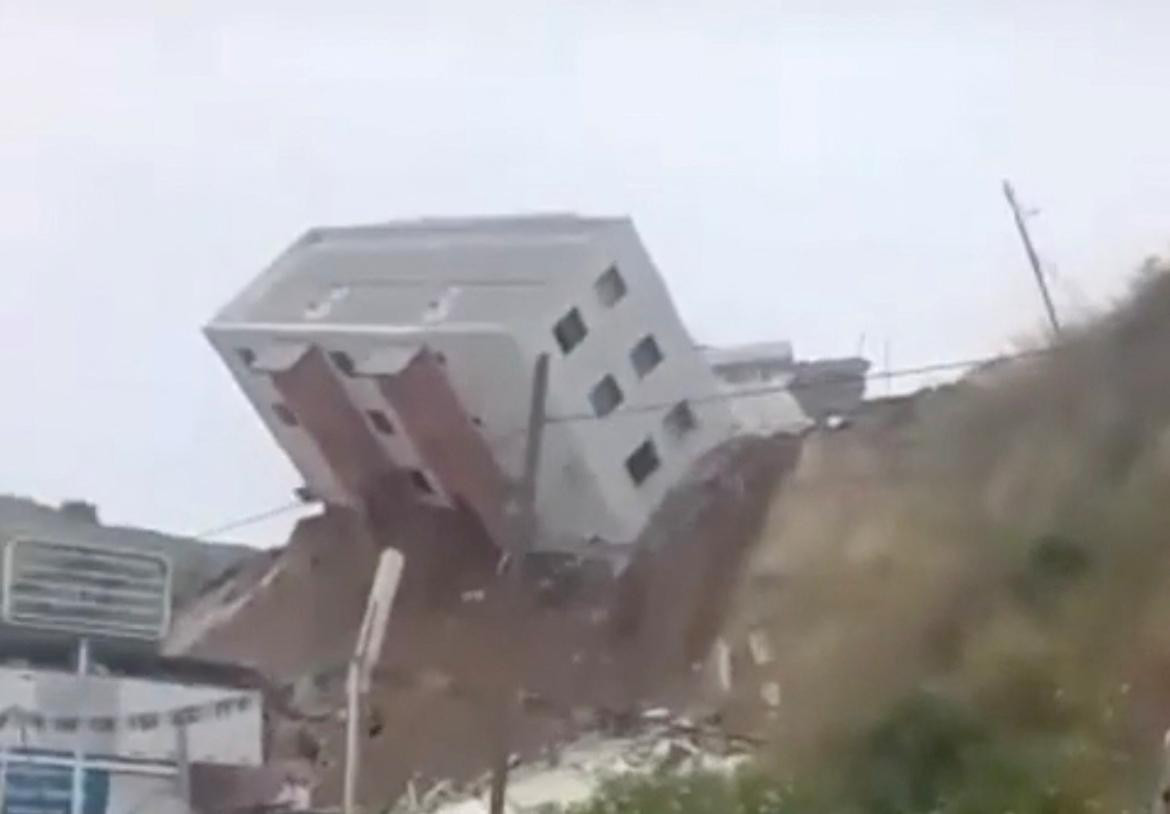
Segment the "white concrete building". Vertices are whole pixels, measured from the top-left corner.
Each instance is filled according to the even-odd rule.
[[[205,330],[243,390],[315,494],[332,503],[359,503],[378,481],[395,478],[411,483],[421,500],[471,506],[500,545],[509,544],[503,506],[522,469],[532,370],[540,352],[551,356],[547,429],[537,494],[541,548],[570,549],[594,540],[623,546],[634,541],[663,497],[699,456],[734,433],[732,416],[710,369],[684,329],[665,286],[629,220],[562,216],[409,221],[368,227],[315,229],[303,236],[215,317]]]

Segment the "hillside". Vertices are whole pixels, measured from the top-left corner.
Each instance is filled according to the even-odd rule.
[[[1123,811],[1144,804],[1158,777],[1162,734],[1170,722],[1170,371],[1170,271],[1152,264],[1113,312],[1009,360],[973,372],[955,385],[868,405],[845,430],[816,430],[803,438],[747,441],[716,452],[667,500],[643,541],[645,554],[618,580],[534,578],[521,624],[500,624],[493,567],[480,535],[451,516],[387,504],[383,516],[364,519],[335,513],[303,522],[289,548],[203,597],[187,616],[179,651],[249,662],[285,685],[293,714],[276,721],[277,754],[313,761],[320,801],[337,794],[341,673],[378,546],[393,544],[406,550],[408,566],[375,690],[366,750],[382,771],[364,780],[367,799],[388,802],[413,775],[419,790],[447,778],[470,780],[486,767],[488,705],[501,663],[522,662],[523,707],[515,750],[528,758],[651,703],[668,705],[763,743],[758,760],[767,777],[806,800],[784,811],[888,814]]]
[[[799,465],[774,498],[763,532],[745,566],[727,631],[737,680],[724,710],[733,726],[768,718],[772,742],[770,766],[808,778],[842,765],[854,766],[856,784],[842,792],[864,811],[1120,811],[1146,802],[1157,778],[1163,733],[1170,724],[1170,405],[1170,273],[1152,264],[1114,312],[1068,333],[1061,343],[976,372],[955,386],[871,406],[849,431],[806,438]],[[998,797],[987,759],[1020,782],[1011,799]],[[909,746],[915,741],[954,754],[942,769]],[[911,789],[929,789],[919,805],[897,797]],[[752,657],[753,641],[768,643],[766,664]],[[778,688],[779,705],[764,702],[763,687]],[[874,756],[876,737],[887,756]]]
[[[205,585],[256,554],[254,550],[243,546],[202,541],[133,527],[107,526],[100,523],[95,507],[84,503],[67,503],[60,508],[50,507],[26,498],[0,495],[0,537],[41,537],[52,540],[107,545],[166,555],[172,563],[175,605],[180,608],[193,599]]]

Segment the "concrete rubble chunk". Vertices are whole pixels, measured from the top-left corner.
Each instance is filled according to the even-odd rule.
[[[774,656],[771,644],[765,631],[761,629],[757,629],[750,632],[747,639],[749,649],[753,662],[758,666],[762,666],[770,663],[774,660]]]
[[[556,760],[547,753],[538,759],[515,766],[508,784],[506,810],[510,814],[528,814],[545,810],[550,806],[568,806],[588,801],[605,780],[626,775],[646,775],[665,772],[684,774],[697,771],[732,773],[750,761],[751,754],[732,737],[714,728],[703,729],[686,718],[673,716],[666,708],[652,708],[637,716],[635,731],[628,736],[610,737],[596,731],[585,733],[556,751]],[[450,781],[441,781],[420,796],[402,796],[392,814],[477,814],[487,811],[487,795],[490,778],[484,775],[460,794]]]

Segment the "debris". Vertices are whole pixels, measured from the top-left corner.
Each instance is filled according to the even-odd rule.
[[[755,629],[749,633],[747,641],[753,662],[758,666],[766,665],[773,661],[774,656],[770,642],[765,631],[761,629]]]
[[[715,641],[712,653],[715,666],[715,674],[720,691],[725,694],[730,692],[732,688],[732,675],[731,650],[725,639],[720,638]]]
[[[587,733],[555,750],[547,750],[541,758],[527,763],[517,763],[513,756],[513,772],[508,786],[506,803],[509,814],[525,814],[542,811],[551,806],[564,806],[582,803],[590,798],[604,780],[622,775],[672,772],[683,774],[696,771],[733,772],[750,759],[750,754],[742,741],[712,727],[700,727],[685,718],[673,716],[667,708],[660,707],[646,710],[634,717],[634,731],[629,736],[607,737],[596,731]],[[486,775],[459,795],[450,781],[442,781],[415,801],[405,795],[392,810],[394,814],[480,814],[487,811],[486,800],[488,781]]]
[[[779,707],[781,700],[781,689],[779,683],[773,681],[762,684],[760,688],[760,695],[765,704],[772,708]]]

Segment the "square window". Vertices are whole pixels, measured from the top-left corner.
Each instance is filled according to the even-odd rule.
[[[569,312],[562,317],[556,324],[553,331],[558,345],[564,354],[569,354],[585,338],[587,331],[585,324],[578,309],[573,307]]]
[[[410,472],[410,479],[412,484],[420,493],[428,495],[435,495],[436,491],[426,474],[422,471],[417,469],[412,469]]]
[[[660,348],[652,335],[646,335],[634,346],[630,352],[631,363],[639,377],[645,377],[661,363],[664,357]]]
[[[611,307],[617,304],[626,294],[628,290],[625,281],[616,266],[610,266],[597,280],[594,285],[596,294],[600,302],[607,307]]]
[[[676,440],[680,440],[694,430],[697,426],[697,419],[689,403],[685,400],[678,403],[668,411],[663,420],[663,424],[668,436]]]
[[[648,439],[641,444],[626,458],[625,465],[627,472],[635,485],[641,485],[660,467],[660,459],[652,440]]]
[[[595,414],[599,417],[603,417],[614,411],[623,402],[623,395],[620,387],[612,375],[607,375],[592,388],[589,398]]]
[[[283,403],[277,402],[272,405],[273,410],[278,419],[287,426],[294,427],[298,426],[299,422],[291,409]]]
[[[375,409],[366,410],[367,417],[374,428],[379,432],[386,435],[395,435],[395,428],[393,423],[390,419],[383,411]]]
[[[344,374],[351,377],[355,375],[355,368],[353,360],[348,353],[341,351],[332,351],[329,355],[334,365]]]

